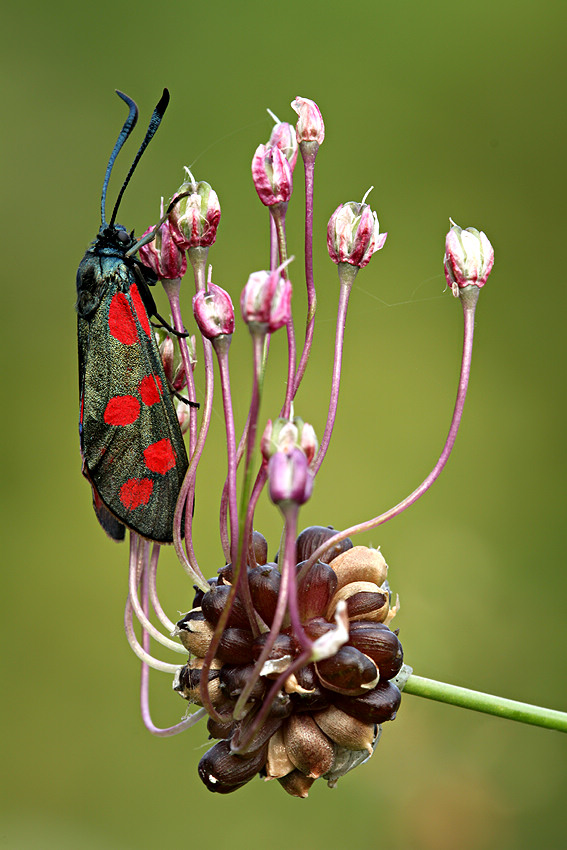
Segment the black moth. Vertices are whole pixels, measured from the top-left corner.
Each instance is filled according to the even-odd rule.
[[[100,230],[81,262],[77,274],[77,299],[80,409],[80,440],[84,474],[92,486],[94,508],[100,523],[109,536],[116,540],[124,540],[125,526],[148,539],[162,543],[172,542],[174,512],[180,488],[188,466],[186,450],[150,319],[155,316],[160,324],[172,330],[158,313],[149,287],[157,282],[157,276],[134,256],[140,245],[124,227],[115,223],[119,205],[126,187],[144,151],[158,128],[169,101],[169,92],[165,89],[153,113],[147,132],[120,191],[109,224],[105,217],[106,194],[112,168],[120,150],[136,124],[138,113],[136,104],[125,94],[117,92],[130,109],[109,160],[102,189]]]

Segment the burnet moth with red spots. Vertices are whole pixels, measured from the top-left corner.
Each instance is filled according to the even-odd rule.
[[[109,536],[116,540],[123,540],[126,527],[146,538],[161,543],[172,542],[175,505],[188,465],[186,450],[150,318],[154,316],[163,327],[172,330],[157,312],[156,305],[149,288],[157,282],[156,274],[133,255],[148,238],[136,242],[133,233],[115,222],[122,196],[142,155],[158,128],[169,101],[169,92],[166,88],[152,115],[147,132],[118,195],[110,221],[106,221],[105,206],[108,183],[116,157],[135,126],[138,115],[137,106],[126,94],[116,92],[129,107],[129,112],[108,162],[101,195],[101,228],[79,266],[77,274],[77,298],[80,408],[80,439],[84,474],[92,486],[94,508],[100,523]]]

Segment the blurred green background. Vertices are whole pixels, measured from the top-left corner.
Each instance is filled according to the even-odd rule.
[[[565,31],[567,8],[563,2],[375,2],[198,3],[31,2],[3,11],[4,379],[4,576],[2,598],[4,778],[0,846],[16,850],[150,850],[165,847],[389,847],[393,850],[564,847],[566,739],[558,734],[407,697],[370,763],[344,778],[334,792],[317,782],[306,802],[287,797],[278,784],[255,781],[231,797],[215,797],[197,780],[196,765],[206,746],[204,726],[169,740],[153,739],[140,722],[137,693],[139,666],[122,633],[128,551],[107,540],[95,521],[78,451],[74,292],[75,268],[98,228],[101,181],[126,109],[112,91],[119,87],[137,100],[144,125],[165,84],[171,89],[172,104],[123,201],[120,220],[140,233],[156,218],[160,195],[170,195],[181,181],[183,164],[215,186],[224,209],[217,243],[210,254],[215,279],[236,300],[249,273],[267,264],[267,217],[250,182],[250,156],[272,129],[266,106],[284,120],[296,120],[288,104],[297,94],[317,100],[328,129],[316,171],[316,274],[319,304],[315,349],[296,410],[322,433],[326,416],[338,286],[325,246],[325,222],[339,202],[361,198],[368,187],[388,242],[356,281],[349,315],[339,416],[332,446],[303,521],[344,527],[378,513],[411,492],[435,463],[448,427],[458,377],[462,310],[444,287],[442,260],[448,218],[486,231],[496,250],[496,266],[479,302],[471,388],[456,449],[441,480],[411,511],[358,542],[380,544],[390,564],[390,582],[403,600],[398,622],[408,661],[418,674],[565,709],[564,383],[565,361]],[[222,565],[217,529],[218,497],[223,475],[222,409],[217,400],[210,442],[197,485],[196,551],[206,574]],[[299,164],[289,218],[298,336],[302,333],[302,178]],[[250,342],[240,325],[233,344],[232,367],[236,416],[242,425],[250,392]],[[190,607],[191,589],[169,549],[162,560],[160,591],[171,616]],[[153,718],[161,726],[177,722],[184,709],[165,676],[152,676]],[[274,339],[263,417],[276,415],[285,385],[284,338]],[[277,546],[280,525],[276,509],[263,498],[257,523]],[[112,200],[137,146],[132,140],[119,163],[109,196]]]

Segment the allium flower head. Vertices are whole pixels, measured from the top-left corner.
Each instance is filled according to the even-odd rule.
[[[340,778],[370,757],[380,737],[382,724],[395,718],[402,695],[393,680],[403,665],[403,651],[398,638],[388,625],[397,610],[391,608],[385,562],[378,550],[353,545],[348,537],[327,553],[323,561],[316,562],[297,583],[297,608],[302,627],[316,648],[327,643],[331,650],[298,667],[299,648],[293,633],[288,628],[275,635],[264,633],[254,636],[242,605],[234,606],[208,678],[209,695],[223,723],[209,719],[208,732],[219,741],[200,759],[199,776],[209,790],[226,795],[240,789],[259,773],[267,781],[277,780],[289,795],[305,798],[316,779],[323,777],[332,788]],[[177,633],[191,657],[178,675],[174,687],[183,698],[201,704],[205,685],[200,676],[202,663],[230,589],[232,566],[222,568],[208,593],[197,595],[194,608],[177,623]],[[282,579],[278,565],[261,560],[247,572],[253,606],[268,628],[272,627]],[[336,534],[334,528],[318,526],[304,529],[296,539],[297,574],[322,541]],[[240,720],[232,714],[244,689],[252,680],[254,664],[269,643],[269,652],[261,674],[252,684],[250,709]],[[340,631],[340,640],[333,640],[333,632]],[[265,714],[263,722],[257,723],[261,711]]]
[[[463,229],[451,221],[452,225],[446,238],[444,265],[446,279],[449,286],[461,288],[471,285],[480,288],[484,286],[494,263],[494,249],[485,234],[471,227]]]

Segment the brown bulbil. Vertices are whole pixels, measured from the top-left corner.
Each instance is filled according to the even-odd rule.
[[[382,554],[379,550],[363,546],[355,546],[333,558],[330,565],[336,574],[338,582],[337,590],[348,584],[356,581],[364,581],[371,582],[380,587],[387,578],[388,567]]]
[[[375,723],[365,723],[347,714],[335,706],[331,706],[327,709],[316,713],[313,716],[320,729],[333,741],[340,746],[353,750],[366,750],[370,755],[373,751],[372,747],[375,736]]]
[[[317,617],[304,624],[304,629],[307,635],[313,640],[315,640],[320,637],[336,628],[336,624],[330,622],[323,617]]]
[[[283,658],[287,656],[293,657],[295,653],[295,643],[290,636],[283,634],[279,634],[276,639],[272,647],[268,656],[269,661]],[[257,637],[253,642],[252,651],[254,660],[258,660],[270,635],[266,633]]]
[[[355,698],[336,694],[333,701],[336,706],[349,715],[358,719],[365,723],[379,724],[394,719],[401,700],[401,694],[398,688],[389,681],[379,681],[378,685],[367,693]]]
[[[338,601],[344,599],[347,605],[347,613],[349,620],[369,620],[381,622],[386,618],[389,610],[389,592],[382,592],[374,582],[356,581],[345,585],[335,593],[327,611],[327,619],[332,621]]]
[[[264,765],[267,755],[267,744],[252,755],[246,757],[234,755],[231,751],[229,741],[223,740],[213,746],[200,760],[198,770],[200,777],[209,790],[218,793],[229,793],[241,787],[253,778]]]
[[[331,527],[316,526],[312,526],[303,530],[297,538],[296,545],[296,559],[298,563],[309,559],[319,546],[337,533],[337,530]],[[338,555],[343,552],[352,548],[353,545],[351,539],[347,539],[335,545],[321,557],[321,561],[328,563]]]
[[[176,634],[187,651],[192,654],[200,657],[204,657],[212,639],[214,630],[205,618],[200,608],[195,608],[184,616],[176,625]]]
[[[254,530],[252,536],[252,550],[253,556],[250,557],[250,564],[252,567],[266,565],[268,558],[268,546],[266,538],[258,531]]]
[[[249,571],[248,576],[250,592],[255,609],[266,624],[271,626],[277,603],[278,595],[281,582],[281,574],[275,564],[266,564]]]
[[[403,652],[401,644],[397,636],[386,625],[367,621],[358,621],[350,624],[348,643],[370,657],[377,664],[382,679],[390,679],[398,673],[403,663]]]
[[[202,705],[201,688],[201,670],[203,663],[203,658],[192,658],[190,662],[180,669],[175,687],[175,690],[185,699],[198,705]],[[212,662],[208,674],[208,686],[209,696],[213,705],[222,702],[224,698],[220,689],[219,674],[221,663],[216,657]]]
[[[209,716],[207,723],[207,729],[211,737],[217,739],[230,739],[234,730],[233,709],[233,704],[227,700],[224,705],[216,706],[216,709],[222,718],[222,722],[217,721]]]
[[[194,609],[201,606],[202,599],[205,594],[203,590],[194,585],[195,593],[192,604],[191,608]],[[218,578],[214,577],[207,580],[207,582],[211,587],[215,587],[217,584],[217,579]]]
[[[346,645],[339,649],[336,654],[315,664],[316,672],[323,686],[332,691],[351,696],[356,696],[364,694],[378,683],[379,673],[376,664],[367,656],[354,647]]]
[[[252,662],[253,658],[252,643],[253,645],[253,637],[251,632],[247,630],[238,628],[231,627],[224,630],[217,649],[216,654],[221,661],[234,664],[246,664]]]
[[[266,780],[282,778],[296,769],[288,756],[283,737],[282,729],[280,728],[271,736],[268,746],[268,753],[266,765]]]
[[[247,716],[245,720],[237,724],[235,731],[231,739],[231,751],[238,755],[245,755],[253,753],[268,743],[272,735],[278,731],[282,725],[283,721],[281,718],[271,717],[266,719],[262,724],[255,732],[245,748],[241,748],[241,742],[246,740],[249,731],[254,722],[257,711],[252,711]]]
[[[287,793],[294,797],[303,798],[307,798],[309,790],[315,780],[307,776],[297,769],[277,780]]]
[[[331,741],[320,729],[311,715],[307,714],[293,714],[285,723],[283,729],[283,736],[288,755],[295,767],[307,776],[314,779],[320,777],[329,770],[333,760],[333,747]]]
[[[298,587],[298,606],[301,623],[324,615],[337,588],[337,578],[333,570],[328,564],[318,561],[310,568]],[[298,563],[297,572],[301,571],[304,563]]]
[[[201,604],[202,611],[205,617],[211,624],[216,625],[226,605],[227,599],[232,587],[226,585],[212,587],[210,591],[204,595]],[[237,595],[233,601],[231,610],[227,625],[245,629],[249,627],[248,618],[243,604]]]
[[[230,699],[237,700],[253,672],[253,665],[240,665],[224,664],[219,672],[219,680],[222,690]],[[250,699],[260,699],[264,696],[266,689],[266,683],[264,679],[260,678],[255,683],[252,691],[250,695]]]

